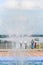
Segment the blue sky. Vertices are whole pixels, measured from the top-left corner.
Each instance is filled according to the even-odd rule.
[[[17,35],[22,34],[43,34],[43,0],[0,0],[0,34],[19,34]]]
[[[1,4],[6,1],[4,0],[0,0],[0,4]]]

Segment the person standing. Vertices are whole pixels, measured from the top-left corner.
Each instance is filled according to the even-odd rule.
[[[35,49],[36,47],[36,41],[35,43]]]
[[[32,38],[31,44],[31,48],[34,49],[34,40]]]

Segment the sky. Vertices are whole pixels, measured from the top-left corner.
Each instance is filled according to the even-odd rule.
[[[30,34],[28,35],[33,34],[43,34],[43,0],[0,0],[0,34],[17,34],[15,35],[24,34]]]

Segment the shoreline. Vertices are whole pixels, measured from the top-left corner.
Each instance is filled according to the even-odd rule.
[[[1,51],[0,49],[0,57],[3,56],[1,57],[6,56],[43,56],[43,49],[34,49],[26,50],[22,50],[18,49],[20,50],[3,50]]]

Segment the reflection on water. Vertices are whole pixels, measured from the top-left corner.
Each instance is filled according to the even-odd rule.
[[[30,61],[32,62],[27,61],[29,62],[25,61],[10,61],[12,62],[8,61],[10,62],[6,61],[8,62],[4,61],[3,62],[1,61],[0,60],[0,65],[43,65],[43,62],[34,62]]]

